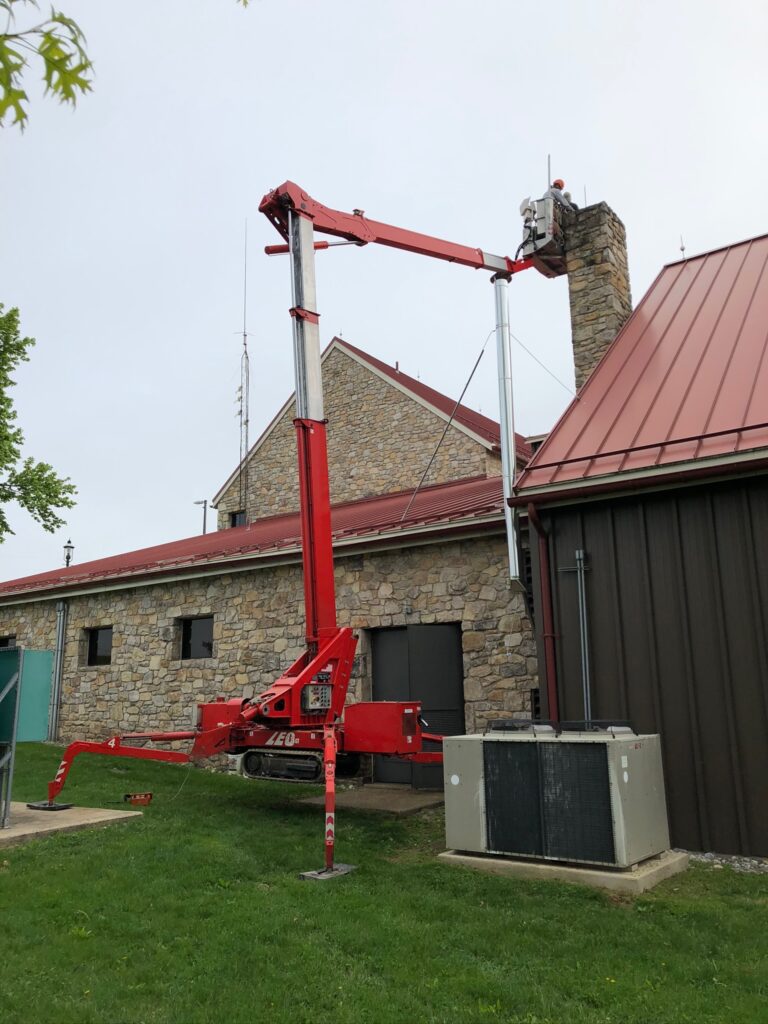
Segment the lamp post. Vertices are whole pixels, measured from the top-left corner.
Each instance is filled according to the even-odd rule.
[[[72,544],[71,539],[66,542],[63,549],[65,557],[65,567],[69,567],[71,562],[74,549],[74,545]]]
[[[203,500],[195,501],[194,504],[203,506],[203,535],[205,535],[207,531],[207,511],[208,503],[207,499]]]

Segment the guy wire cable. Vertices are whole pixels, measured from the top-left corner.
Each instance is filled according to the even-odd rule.
[[[492,335],[496,333],[497,327],[494,327],[487,336],[461,393],[455,404],[441,436],[425,470],[410,499],[399,521],[402,523],[410,509],[432,466],[434,461],[452,423],[458,409],[481,360],[488,342]]]
[[[460,396],[456,402],[441,436],[425,470],[410,499],[400,519],[402,523],[410,509],[430,470],[451,425],[464,396],[471,382],[486,348],[488,341],[498,328],[494,327],[489,333],[485,340]],[[580,396],[563,382],[510,331],[510,337],[563,388],[576,399]]]

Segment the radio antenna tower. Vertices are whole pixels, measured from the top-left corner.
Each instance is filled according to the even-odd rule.
[[[249,384],[250,372],[249,365],[247,321],[247,257],[248,241],[247,220],[246,218],[244,233],[243,307],[242,342],[242,349],[240,369],[240,384],[238,390],[240,434],[239,469],[239,500],[240,510],[244,512],[247,520],[248,474],[249,428],[249,411],[250,407]]]

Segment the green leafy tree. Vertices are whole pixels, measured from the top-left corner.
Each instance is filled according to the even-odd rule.
[[[0,125],[10,118],[23,129],[27,119],[28,96],[22,85],[22,79],[30,64],[30,59],[37,58],[41,63],[46,92],[56,96],[60,101],[74,106],[78,97],[90,91],[92,86],[92,64],[85,51],[85,36],[76,21],[52,7],[48,16],[29,25],[19,26],[16,14],[31,7],[39,10],[38,0],[0,0],[0,18],[5,17],[6,23],[0,38]]]
[[[0,127],[10,119],[23,130],[27,121],[28,96],[21,84],[31,61],[41,62],[45,92],[74,107],[79,97],[91,91],[93,78],[93,65],[85,49],[85,35],[75,20],[52,7],[48,16],[24,26],[19,25],[17,15],[32,8],[40,10],[39,0],[0,0],[0,21],[5,18],[5,25],[0,31]],[[250,0],[237,0],[245,8]]]
[[[10,376],[19,364],[29,360],[28,350],[36,343],[33,338],[21,337],[19,326],[19,310],[13,307],[4,313],[4,306],[0,303],[0,544],[7,534],[13,534],[6,515],[6,505],[14,500],[50,533],[65,523],[56,510],[71,508],[74,504],[75,487],[68,478],[60,478],[49,464],[36,461],[29,457],[22,460],[21,449],[24,438],[21,430],[15,423],[17,416],[9,392],[16,382]]]

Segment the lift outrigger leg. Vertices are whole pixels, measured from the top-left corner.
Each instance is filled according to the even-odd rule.
[[[335,780],[337,745],[336,729],[332,726],[326,726],[324,733],[324,749],[325,811],[324,839],[325,845],[325,867],[321,870],[302,872],[299,877],[306,880],[326,880],[350,873],[354,869],[352,865],[338,863],[334,861],[335,839]]]
[[[191,754],[186,752],[162,749],[151,749],[123,743],[123,739],[148,740],[172,742],[197,738],[197,734],[193,732],[174,732],[168,733],[132,734],[128,736],[115,736],[104,742],[77,741],[70,744],[66,749],[53,780],[48,783],[48,800],[27,804],[28,808],[49,811],[68,810],[72,805],[68,803],[57,803],[56,798],[63,788],[75,757],[82,753],[88,753],[176,763],[186,763],[193,759]]]

